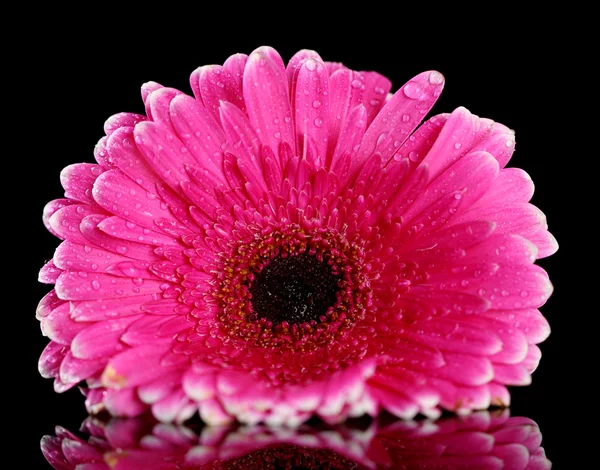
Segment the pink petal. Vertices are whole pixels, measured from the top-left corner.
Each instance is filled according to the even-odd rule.
[[[134,222],[115,216],[104,219],[98,224],[98,228],[105,233],[109,234],[113,237],[134,242],[158,246],[163,245],[171,245],[175,243],[172,237],[165,234],[134,223]]]
[[[188,370],[184,375],[182,383],[183,389],[190,398],[198,402],[201,402],[207,399],[214,397],[216,392],[216,383],[217,373],[211,370],[208,370],[203,373],[198,373],[192,370]]]
[[[424,374],[415,373],[400,367],[383,367],[377,369],[375,376],[369,380],[368,384],[377,383],[398,391],[422,409],[432,408],[438,405],[439,401],[439,394],[433,386],[426,384],[426,379]]]
[[[171,218],[172,216],[168,210],[164,208],[162,201],[153,194],[148,194],[146,190],[131,180],[118,170],[110,170],[98,177],[94,185],[93,194],[98,204],[110,212],[134,223],[150,229],[155,229],[154,218]]]
[[[138,316],[125,316],[125,317],[98,322],[86,328],[75,336],[71,345],[71,351],[74,357],[82,359],[94,359],[104,357],[109,357],[125,349],[125,345],[120,342],[120,338],[127,326],[140,317]]]
[[[479,263],[491,263],[514,267],[519,266],[524,267],[533,263],[537,259],[538,249],[534,244],[522,236],[513,234],[493,234],[481,243],[468,249],[467,260],[475,260]]]
[[[109,267],[118,262],[130,261],[130,258],[92,246],[79,244],[68,241],[63,241],[56,250],[53,259],[56,266],[62,270],[68,270],[94,272],[105,272]]]
[[[433,145],[423,160],[428,163],[431,178],[433,179],[465,154],[471,151],[481,123],[479,118],[471,114],[468,110],[463,107],[459,107],[449,116]]]
[[[106,135],[110,137],[114,132],[123,127],[128,127],[133,128],[137,123],[147,120],[146,116],[140,114],[123,112],[113,115],[106,120],[104,124],[104,131]]]
[[[64,345],[69,345],[77,334],[82,330],[88,326],[88,324],[76,322],[72,320],[69,313],[70,309],[70,303],[64,303],[55,308],[51,313],[42,319],[41,323],[42,333],[55,342]]]
[[[403,301],[413,301],[427,305],[433,308],[437,312],[444,314],[452,313],[467,314],[479,314],[489,309],[490,304],[488,300],[478,295],[474,295],[466,293],[447,291],[432,290],[429,286],[422,286],[416,285],[411,291],[403,295]]]
[[[198,80],[198,87],[205,107],[215,120],[219,121],[219,105],[220,101],[226,101],[239,108],[244,114],[246,110],[241,88],[236,80],[225,67],[217,65],[208,65],[199,68],[195,73]]]
[[[107,467],[102,467],[94,465],[97,461],[99,463],[103,461],[103,456],[100,450],[94,447],[93,443],[86,443],[78,439],[64,438],[62,442],[62,451],[69,462],[77,464],[77,470],[103,470]]]
[[[175,130],[171,122],[170,107],[171,103],[176,96],[184,94],[180,91],[174,88],[162,87],[151,92],[148,96],[145,103],[147,109],[149,108],[148,116],[152,116],[152,121],[165,130],[169,134],[174,134]]]
[[[181,141],[192,156],[195,162],[189,162],[186,157],[186,162],[193,167],[198,166],[203,170],[207,170],[212,175],[215,182],[225,182],[222,173],[223,151],[227,149],[229,144],[226,136],[217,121],[212,117],[201,103],[186,95],[181,94],[171,102],[171,116],[173,124]],[[171,186],[176,190],[176,186]]]
[[[536,345],[529,345],[527,356],[523,361],[522,364],[530,374],[534,372],[537,368],[539,364],[541,357],[541,352],[540,348]]]
[[[345,177],[352,161],[358,150],[358,146],[364,134],[366,127],[366,118],[367,114],[365,106],[359,105],[351,110],[339,132],[339,139],[335,148],[332,154],[331,160],[328,164],[329,168],[341,178]],[[343,158],[347,159],[347,163],[343,164],[340,163]]]
[[[65,302],[64,300],[58,298],[54,289],[49,292],[42,298],[38,304],[36,311],[36,318],[39,320],[49,315],[51,312],[53,310]]]
[[[444,83],[444,77],[436,71],[428,71],[418,75],[405,84],[382,109],[368,128],[362,141],[358,156],[353,166],[354,170],[359,168],[367,158],[375,152],[380,153],[384,161],[390,159],[398,149],[416,128],[436,102]]]
[[[245,54],[238,53],[231,56],[224,62],[223,67],[228,70],[232,77],[235,81],[238,89],[242,91],[242,86],[243,74],[245,66],[248,56]]]
[[[486,384],[494,378],[494,370],[492,364],[488,358],[449,352],[444,352],[444,357],[446,361],[446,366],[428,371],[428,375],[442,379],[447,380],[459,385],[465,385],[470,387],[474,387]]]
[[[199,411],[201,419],[210,426],[221,426],[229,424],[233,422],[234,418],[226,412],[221,404],[215,398],[202,401],[199,405]]]
[[[487,385],[490,391],[491,401],[491,405],[503,407],[509,407],[511,402],[511,397],[509,391],[504,385],[494,382]]]
[[[60,369],[60,380],[66,384],[76,384],[92,376],[103,369],[108,359],[104,357],[101,357],[94,360],[89,360],[77,358],[73,356],[72,352],[68,352],[61,364]]]
[[[98,321],[143,313],[142,312],[141,306],[155,298],[155,294],[147,294],[138,296],[129,296],[117,298],[106,298],[71,302],[71,317],[78,321]]]
[[[413,134],[402,144],[387,165],[393,165],[397,162],[405,161],[410,162],[411,170],[417,168],[429,152],[437,140],[450,115],[448,114],[439,114],[432,117],[417,128]]]
[[[424,264],[429,260],[455,262],[476,251],[479,247],[485,245],[489,249],[488,241],[494,230],[495,226],[493,222],[484,221],[471,221],[452,225],[432,234],[424,240],[413,244],[414,248],[410,255],[411,259],[422,260]],[[481,251],[486,253],[490,250],[486,249]],[[479,257],[474,256],[472,257],[479,260]]]
[[[89,300],[107,298],[125,298],[132,295],[134,296],[161,292],[161,287],[164,281],[158,281],[135,278],[124,278],[103,274],[88,273],[84,271],[77,272],[66,272],[61,275],[57,281],[55,289],[59,297],[70,300]]]
[[[526,309],[524,310],[511,310],[510,312],[500,311],[490,311],[485,313],[484,316],[496,319],[508,325],[509,328],[518,328],[525,336],[529,344],[537,344],[542,342],[547,339],[550,333],[550,327],[548,322],[539,310],[535,309]]]
[[[259,154],[260,148],[260,140],[249,121],[239,108],[227,102],[223,101],[220,105],[220,119],[228,139],[232,144],[232,153],[250,162],[254,161]]]
[[[443,351],[450,351],[476,355],[490,355],[500,352],[502,348],[502,342],[495,332],[475,327],[465,322],[460,323],[452,318],[439,318],[434,321],[424,322],[418,325],[415,332],[410,330],[406,330],[402,333],[402,337],[437,348]]]
[[[317,59],[321,60],[321,58],[317,52],[313,50],[306,49],[302,49],[294,54],[290,59],[286,68],[286,72],[288,81],[289,90],[293,90],[293,85],[295,81],[299,71],[303,63],[308,59]]]
[[[472,150],[476,151],[480,150],[485,151],[493,155],[498,161],[500,167],[504,168],[512,156],[515,146],[514,131],[503,125],[487,119],[482,119],[482,127],[489,126],[489,131],[482,134],[479,141],[473,146]]]
[[[180,422],[190,417],[189,415],[189,411],[196,411],[196,408],[190,409],[188,405],[190,404],[189,399],[182,390],[174,392],[152,405],[152,413],[159,421],[167,423],[174,422]]]
[[[488,191],[498,174],[499,169],[497,162],[490,154],[483,152],[474,152],[463,157],[451,166],[428,185],[421,198],[412,205],[410,209],[403,214],[403,218],[408,221],[422,210],[427,210],[428,206],[432,205],[440,195],[459,191],[466,190],[462,197],[460,210],[463,211],[471,206]]]
[[[129,127],[116,130],[108,140],[106,146],[106,151],[108,155],[108,159],[114,167],[120,170],[132,180],[142,187],[150,194],[154,194],[156,183],[161,180],[158,176],[146,161],[146,160],[135,144],[134,133],[134,128]]]
[[[541,258],[552,255],[558,248],[556,241],[547,229],[546,217],[538,208],[528,203],[516,203],[508,204],[498,203],[494,205],[488,205],[484,207],[473,207],[471,210],[457,218],[456,222],[469,219],[488,220],[496,222],[497,226],[496,233],[513,233],[523,236],[533,242],[539,248],[538,257]]]
[[[155,380],[168,371],[168,369],[163,369],[160,364],[160,358],[165,354],[165,347],[159,347],[155,344],[146,344],[129,349],[126,351],[118,354],[111,359],[102,376],[102,382],[103,386],[119,390],[126,388],[130,389],[133,387]]]
[[[160,329],[171,320],[168,316],[162,316],[146,315],[140,318],[139,318],[122,334],[121,339],[124,343],[133,346],[139,346],[152,343],[159,344],[169,344],[174,336],[172,335],[162,335]]]
[[[318,57],[306,59],[299,67],[295,82],[294,107],[296,131],[296,144],[299,154],[306,154],[307,137],[311,137],[315,142],[318,160],[317,167],[324,165],[327,151],[329,108],[329,90],[328,73],[323,62]]]
[[[84,218],[97,212],[90,205],[77,204],[63,207],[57,211],[48,219],[48,223],[52,230],[59,238],[80,244],[86,244],[89,242],[80,231],[80,224]]]
[[[107,410],[111,415],[119,417],[134,417],[140,415],[145,410],[146,406],[139,399],[136,394],[134,389],[129,388],[122,390],[107,390],[104,397],[103,402]]]
[[[91,215],[82,219],[80,226],[81,233],[84,235],[83,245],[89,245],[90,242],[104,250],[119,254],[138,261],[145,262],[151,262],[160,260],[154,252],[154,246],[129,241],[113,237],[102,231],[98,227],[106,217],[98,215]]]
[[[243,85],[243,92],[249,118],[253,128],[255,129],[263,144],[267,145],[275,151],[278,150],[280,142],[295,143],[294,132],[285,68],[272,58],[273,51],[267,47],[260,47],[250,54],[244,70]]]
[[[44,349],[38,361],[38,369],[41,376],[45,378],[54,378],[58,376],[61,363],[69,349],[68,346],[51,341],[50,341]]]
[[[55,265],[53,260],[51,259],[41,268],[38,274],[38,282],[46,284],[55,284],[58,278],[63,271]]]
[[[485,206],[489,204],[493,204],[499,201],[507,203],[529,202],[534,192],[534,185],[529,175],[524,170],[517,168],[503,168],[500,172],[488,191],[477,203],[478,206]]]
[[[376,72],[359,72],[364,85],[364,91],[362,99],[363,103],[367,110],[367,123],[370,125],[386,103],[388,94],[390,92],[392,85],[391,81],[386,77]]]
[[[164,374],[159,378],[155,380],[139,386],[138,389],[138,395],[141,401],[147,404],[153,404],[171,394],[173,390],[177,385],[181,378],[181,374],[178,372],[168,374]]]
[[[347,117],[351,109],[356,109],[357,106],[364,106],[361,99],[356,98],[352,99],[355,90],[351,85],[353,78],[354,72],[347,69],[339,69],[329,76],[329,95],[330,93],[329,105],[330,115],[328,120],[329,124],[329,135],[328,139],[329,145],[329,149],[328,154],[331,154],[336,145],[338,146],[342,144],[342,138],[340,133],[343,128],[349,127],[351,119]],[[365,110],[365,128],[366,130],[366,107]],[[363,131],[358,139],[362,139]]]
[[[382,384],[369,383],[369,391],[382,407],[394,415],[402,419],[409,420],[413,419],[419,411],[418,407],[413,401],[406,398],[401,392],[393,390]]]
[[[185,170],[185,165],[192,165],[197,162],[190,153],[184,143],[171,133],[165,128],[160,126],[155,123],[146,121],[138,124],[134,130],[134,136],[136,145],[144,157],[149,166],[170,186],[177,191],[179,187],[179,182],[188,180],[187,174]]]
[[[507,444],[505,445],[498,445],[494,447],[492,454],[499,457],[503,461],[505,468],[524,469],[528,468],[529,458],[530,457],[527,448],[519,444]]]
[[[98,165],[86,163],[80,163],[67,166],[62,170],[60,175],[61,183],[65,191],[65,197],[70,199],[88,204],[95,204],[91,190],[95,180],[104,170]]]

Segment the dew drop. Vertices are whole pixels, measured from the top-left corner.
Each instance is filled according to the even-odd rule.
[[[316,99],[317,100],[314,100],[312,104],[313,108],[317,109],[321,107],[322,104],[320,100]]]
[[[443,75],[440,73],[436,71],[432,71],[429,76],[428,79],[430,84],[434,85],[438,85],[442,83],[443,83],[444,79]]]
[[[370,105],[374,107],[375,107],[381,104],[380,100],[376,99],[371,99],[369,102]]]
[[[323,119],[319,118],[315,118],[314,123],[315,126],[317,127],[321,127],[323,124]]]
[[[421,96],[422,90],[421,85],[418,83],[414,81],[410,81],[403,87],[403,91],[406,97],[410,99],[417,99]]]
[[[101,287],[101,285],[99,281],[97,280],[93,280],[92,283],[92,288],[95,290],[99,290]]]
[[[410,151],[412,152],[409,152],[409,159],[414,162],[418,162],[419,160],[419,156],[418,152],[414,151]]]
[[[363,87],[363,85],[362,81],[358,80],[359,79],[354,79],[351,83],[352,88],[357,89],[359,89]]]
[[[291,118],[290,116],[286,116],[284,119],[285,122],[287,123],[291,122]]]
[[[376,94],[382,95],[386,92],[385,91],[384,89],[380,87],[376,87],[374,90]]]
[[[508,140],[505,142],[505,146],[509,148],[513,146],[514,145],[514,141],[512,140]]]
[[[454,148],[458,150],[459,149],[460,149],[462,144],[460,143],[462,142],[457,142],[454,144]]]
[[[404,114],[402,117],[402,121],[405,122],[409,122],[410,120],[410,115],[408,114]]]
[[[305,65],[308,71],[315,71],[317,67],[317,62],[313,59],[312,58],[306,60]]]

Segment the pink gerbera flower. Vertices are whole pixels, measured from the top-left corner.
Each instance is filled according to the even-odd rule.
[[[538,425],[529,418],[509,416],[508,410],[499,413],[478,412],[466,417],[454,417],[437,420],[402,421],[383,426],[374,419],[366,429],[343,424],[332,427],[302,425],[294,429],[262,426],[226,426],[197,428],[173,423],[158,423],[139,418],[125,419],[114,418],[105,422],[88,417],[77,435],[57,425],[55,436],[43,436],[40,449],[48,462],[57,470],[90,469],[98,470],[205,469],[251,470],[280,469],[378,469],[509,469],[547,470],[552,466],[541,446],[542,438]]]
[[[391,82],[375,72],[355,72],[338,63],[324,62],[315,51],[302,50],[286,64],[274,49],[263,46],[248,55],[234,54],[221,65],[202,66],[191,74],[192,96],[150,81],[141,88],[147,115],[124,113],[110,117],[95,152],[96,162],[70,165],[60,174],[66,197],[50,202],[43,211],[46,228],[63,240],[40,274],[40,281],[55,285],[37,309],[43,333],[51,339],[38,364],[42,376],[54,378],[58,393],[81,384],[89,413],[105,410],[117,416],[136,416],[149,408],[158,420],[183,422],[197,413],[209,424],[240,422],[296,425],[315,415],[329,422],[386,410],[402,418],[439,415],[441,408],[458,412],[509,404],[507,385],[528,385],[540,358],[539,344],[550,332],[539,309],[553,292],[546,272],[533,262],[558,249],[541,212],[529,203],[534,187],[525,171],[506,167],[514,149],[514,132],[501,124],[475,116],[462,107],[420,123],[439,97],[445,79],[434,70],[419,74],[391,95]]]

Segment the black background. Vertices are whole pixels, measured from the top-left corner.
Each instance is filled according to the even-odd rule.
[[[519,44],[521,55],[517,56],[500,42],[473,37],[447,45],[445,36],[436,37],[435,48],[418,37],[407,38],[400,33],[380,42],[375,35],[364,35],[354,42],[345,36],[333,34],[326,39],[318,39],[310,34],[288,34],[284,41],[281,34],[258,33],[216,34],[201,28],[183,38],[148,25],[127,25],[108,33],[104,26],[83,25],[71,30],[67,20],[35,32],[35,47],[22,50],[26,58],[19,74],[28,90],[16,97],[24,116],[17,132],[22,132],[19,149],[12,157],[17,167],[8,178],[22,190],[12,199],[19,207],[19,230],[11,235],[17,244],[23,242],[23,250],[9,255],[19,258],[19,281],[8,286],[11,296],[18,295],[18,301],[9,309],[13,319],[19,323],[14,330],[20,346],[10,349],[9,363],[17,365],[17,372],[6,379],[12,397],[7,411],[10,422],[15,424],[25,448],[21,453],[24,468],[49,468],[39,450],[39,439],[59,425],[76,431],[86,415],[81,394],[76,389],[60,395],[54,393],[51,381],[38,377],[37,360],[48,340],[42,336],[35,314],[36,304],[51,287],[37,283],[38,270],[52,255],[59,242],[44,229],[41,218],[44,205],[52,199],[63,197],[58,175],[65,165],[80,162],[93,162],[93,147],[103,134],[103,123],[110,115],[123,111],[144,113],[139,86],[150,80],[191,93],[187,77],[197,66],[208,64],[222,64],[229,55],[238,52],[249,53],[259,45],[275,46],[286,62],[299,48],[315,49],[324,60],[341,62],[354,70],[375,70],[392,79],[394,91],[413,76],[425,70],[436,69],[446,77],[445,89],[431,114],[450,112],[458,106],[464,106],[475,114],[503,123],[516,131],[516,151],[509,165],[524,168],[537,186],[533,201],[547,216],[550,230],[561,244],[565,224],[561,222],[559,184],[559,157],[544,122],[552,112],[552,103],[546,98],[561,62],[549,59],[537,42]],[[529,417],[540,425],[545,451],[558,469],[566,457],[562,444],[562,428],[555,412],[560,401],[561,359],[564,343],[560,304],[561,293],[560,252],[539,262],[549,273],[556,290],[542,310],[552,326],[552,335],[541,346],[543,358],[530,386],[512,389],[513,399],[510,414]]]

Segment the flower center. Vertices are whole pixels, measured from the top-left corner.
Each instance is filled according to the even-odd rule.
[[[313,469],[353,469],[357,470],[365,467],[331,450],[306,447],[289,444],[282,444],[277,446],[269,447],[249,453],[237,458],[221,462],[223,468],[229,470],[246,469],[244,470],[265,469],[304,469],[308,470]]]
[[[290,324],[319,321],[335,305],[338,288],[338,284],[342,276],[332,272],[331,266],[315,257],[305,253],[292,256],[280,256],[271,260],[261,271],[257,273],[249,289],[252,296],[251,302],[256,318],[263,318],[277,325],[285,321]]]

